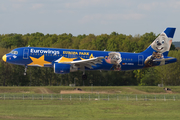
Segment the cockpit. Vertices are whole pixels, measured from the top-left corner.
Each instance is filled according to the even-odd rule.
[[[14,54],[18,54],[18,51],[12,51],[9,53]]]

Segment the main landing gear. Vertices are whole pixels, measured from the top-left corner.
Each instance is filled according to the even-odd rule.
[[[85,72],[83,72],[82,79],[83,80],[87,80],[87,74],[86,76]]]
[[[27,74],[27,66],[25,66],[25,69],[24,76],[28,75]]]

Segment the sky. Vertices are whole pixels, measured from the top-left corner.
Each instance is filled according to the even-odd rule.
[[[106,34],[110,34],[114,31],[118,33],[129,35],[133,35],[133,36],[138,34],[142,35],[148,32],[154,32],[156,35],[164,31],[166,27],[176,27],[176,32],[173,41],[180,41],[180,0],[1,0],[0,7],[0,34],[8,34],[12,33],[23,34],[39,32],[46,34],[57,34],[70,33],[74,36],[85,34],[93,34],[97,35]]]

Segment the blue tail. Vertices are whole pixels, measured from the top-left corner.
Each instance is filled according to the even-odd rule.
[[[149,54],[149,55],[151,54],[152,56],[153,52],[159,53],[164,55],[162,56],[167,56],[171,46],[173,37],[175,32],[176,28],[172,28],[168,27],[169,28],[165,28],[167,29],[159,35],[154,41],[146,50],[141,53],[145,54]]]

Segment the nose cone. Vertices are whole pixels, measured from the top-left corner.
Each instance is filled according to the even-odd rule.
[[[2,57],[3,61],[7,62],[6,61],[6,55],[5,55]]]

